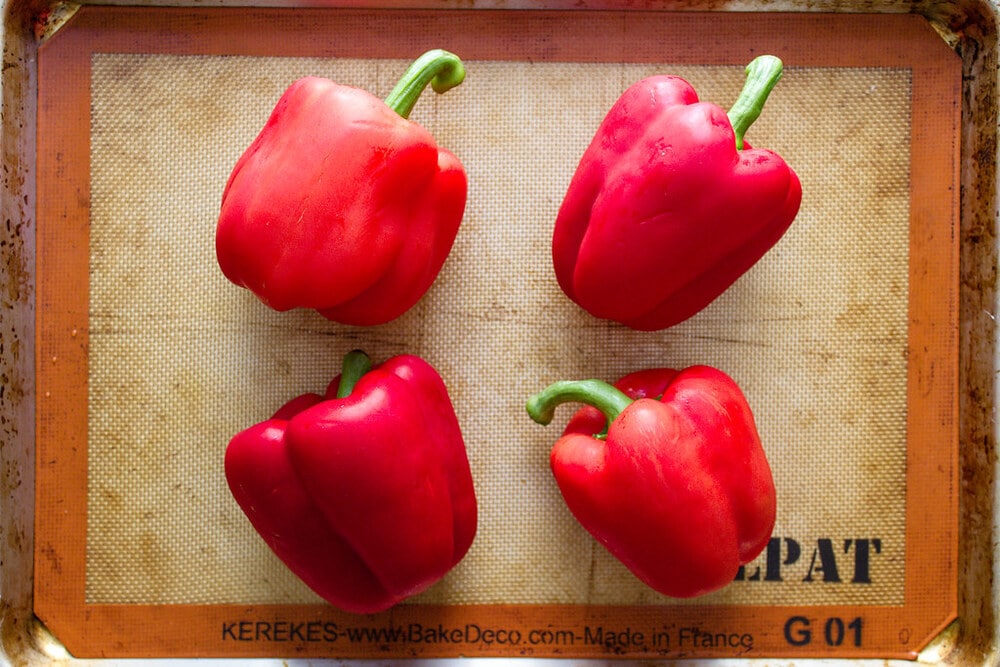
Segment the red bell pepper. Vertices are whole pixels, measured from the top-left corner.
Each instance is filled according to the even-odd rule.
[[[628,88],[608,113],[578,165],[556,219],[552,247],[557,282],[568,297],[596,317],[617,321],[636,330],[660,330],[686,320],[707,306],[761,258],[781,238],[797,214],[802,194],[799,178],[778,154],[768,150],[751,148],[742,138],[782,73],[781,60],[764,55],[747,66],[747,84],[728,116],[720,107],[700,101],[690,84],[679,77],[662,75],[644,79]]]
[[[753,560],[768,543],[776,518],[776,493],[771,473],[748,402],[734,381],[718,369],[698,365],[684,370],[652,369],[629,374],[613,385],[597,380],[556,382],[529,400],[528,413],[538,424],[549,424],[559,403],[580,402],[588,404],[576,413],[550,453],[550,466],[567,506],[582,526],[640,579],[658,592],[683,599],[717,590],[735,579],[739,566]]]
[[[427,362],[411,355],[396,356],[372,370],[368,355],[357,351],[345,356],[343,373],[332,381],[325,395],[307,394],[288,401],[272,418],[237,434],[227,446],[224,469],[233,497],[274,553],[317,594],[343,610],[358,613],[379,612],[432,586],[462,559],[473,541],[477,524],[477,503],[462,434],[443,380]]]
[[[454,154],[438,146],[429,131],[406,118],[428,82],[439,93],[460,84],[466,72],[455,55],[437,49],[418,58],[384,103],[368,92],[311,76],[294,82],[281,97],[261,132],[238,160],[225,186],[216,234],[217,260],[227,279],[254,292],[264,303],[281,312],[296,307],[314,308],[329,319],[352,325],[374,325],[393,320],[413,306],[433,283],[451,249],[464,212],[467,189],[466,171]]]

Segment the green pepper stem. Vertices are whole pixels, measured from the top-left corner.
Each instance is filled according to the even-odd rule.
[[[782,75],[783,69],[782,61],[777,57],[769,55],[763,55],[754,59],[746,68],[747,79],[743,88],[737,99],[728,113],[729,118],[735,133],[737,150],[743,150],[745,132],[759,116],[770,93]]]
[[[372,369],[372,363],[370,357],[364,352],[360,350],[353,350],[344,357],[342,364],[342,371],[336,394],[336,398],[340,399],[348,397],[353,391],[355,386],[362,377]]]
[[[631,398],[613,386],[600,380],[587,380],[555,382],[529,399],[526,406],[529,416],[538,424],[547,425],[552,421],[556,407],[562,403],[579,402],[598,408],[603,414],[609,426],[619,414],[633,402]]]
[[[408,118],[417,100],[429,83],[436,93],[443,93],[463,82],[465,75],[465,68],[460,59],[452,53],[439,49],[435,49],[427,52],[415,60],[385,100],[386,104],[404,118]]]

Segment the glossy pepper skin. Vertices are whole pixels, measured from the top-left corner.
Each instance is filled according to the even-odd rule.
[[[571,300],[596,317],[613,320],[637,330],[661,330],[685,320],[702,310],[758,261],[784,235],[798,212],[802,194],[799,178],[778,154],[768,150],[751,148],[742,141],[747,127],[758,117],[766,97],[781,75],[781,60],[764,55],[747,66],[747,85],[729,114],[714,104],[700,102],[694,89],[682,78],[658,75],[640,81],[628,88],[608,113],[578,165],[556,219],[552,245],[554,269],[560,287]]]
[[[775,524],[777,492],[749,405],[734,380],[719,370],[705,366],[694,366],[684,370],[654,369],[628,374],[613,386],[597,380],[557,382],[528,400],[528,412],[537,423],[549,424],[556,406],[565,402],[584,402],[550,452],[551,469],[569,509],[584,528],[648,586],[668,596],[687,598],[717,590],[732,582],[740,566],[753,560],[766,546]]]
[[[437,145],[429,131],[406,118],[427,83],[442,93],[464,80],[464,69],[458,57],[443,51],[431,51],[417,60],[385,102],[362,90],[312,76],[295,81],[280,98],[262,130],[237,162],[225,187],[216,233],[216,254],[221,271],[229,280],[252,291],[264,303],[280,312],[298,307],[317,309],[326,318],[350,325],[376,325],[398,318],[418,301],[435,280],[452,247],[464,213],[467,190],[466,172],[455,154]]]
[[[240,432],[229,443],[225,457],[225,475],[234,498],[272,551],[316,593],[341,610],[357,613],[376,613],[424,590],[440,579],[462,559],[474,539],[477,525],[477,503],[462,434],[443,380],[428,363],[412,355],[396,356],[371,371],[369,358],[355,351],[345,357],[344,372],[332,381],[325,396],[308,394],[292,399],[268,420]]]

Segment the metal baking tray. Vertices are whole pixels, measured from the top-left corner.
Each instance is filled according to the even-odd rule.
[[[429,3],[402,1],[390,3],[345,2],[307,8],[296,3],[221,3],[220,8],[182,3],[88,5],[9,2],[4,5],[2,228],[0,232],[0,427],[2,431],[0,490],[0,591],[3,656],[11,664],[100,664],[128,657],[162,659],[255,657],[279,663],[350,659],[473,661],[498,658],[537,662],[570,657],[575,662],[631,659],[772,664],[775,659],[799,662],[997,664],[997,606],[995,589],[995,394],[997,75],[996,7],[989,3],[735,3],[615,2]],[[66,571],[78,573],[86,547],[86,466],[80,479],[80,445],[86,450],[86,404],[63,398],[86,373],[89,330],[74,325],[80,295],[72,284],[80,275],[79,230],[53,228],[53,209],[87,209],[86,181],[73,168],[90,165],[73,137],[88,136],[88,126],[51,128],[54,117],[71,124],[59,105],[88,105],[90,89],[73,81],[80,72],[69,67],[39,73],[39,62],[65,64],[43,53],[75,28],[78,53],[87,54],[88,34],[99,40],[108,26],[118,31],[113,53],[142,52],[161,37],[180,51],[226,56],[257,52],[262,26],[301,27],[303,37],[290,55],[309,57],[326,53],[310,29],[327,20],[336,25],[339,12],[354,19],[369,13],[388,25],[407,13],[441,12],[481,39],[503,24],[523,27],[518,44],[528,62],[543,63],[555,53],[585,62],[584,48],[545,30],[571,16],[568,25],[601,26],[595,17],[610,16],[638,27],[646,16],[671,23],[698,64],[729,66],[721,36],[736,34],[740,21],[762,30],[766,43],[784,45],[781,29],[790,25],[824,26],[835,36],[868,30],[862,44],[882,43],[884,53],[841,53],[843,66],[882,70],[908,66],[897,38],[911,28],[933,38],[942,60],[955,59],[955,95],[926,88],[936,55],[921,54],[929,64],[914,68],[912,99],[921,101],[910,118],[920,142],[912,148],[910,206],[956,215],[945,239],[920,234],[910,251],[956,282],[935,293],[928,277],[909,320],[912,331],[929,324],[934,333],[907,338],[911,388],[948,387],[932,400],[908,399],[910,432],[943,427],[945,454],[925,471],[913,455],[937,457],[930,440],[911,452],[907,471],[948,489],[914,489],[911,494],[928,502],[907,514],[922,511],[942,532],[906,544],[909,571],[934,573],[927,583],[907,581],[906,595],[955,609],[916,650],[905,626],[897,626],[900,650],[865,650],[851,605],[780,606],[774,613],[751,605],[747,623],[766,646],[769,632],[787,645],[762,652],[650,650],[632,631],[650,621],[648,605],[583,605],[547,600],[539,607],[504,600],[453,607],[433,597],[428,604],[450,628],[497,626],[604,635],[605,628],[627,629],[625,642],[592,640],[585,650],[485,646],[471,641],[457,647],[365,647],[344,652],[328,647],[255,644],[226,652],[200,636],[235,619],[261,623],[258,602],[227,604],[221,612],[190,601],[88,605],[74,596],[84,589],[61,580]],[[671,608],[670,624],[664,623],[658,641],[694,640],[686,624],[711,626],[717,609]],[[929,205],[921,188],[954,159],[954,177]],[[329,619],[316,605],[291,606],[273,613]],[[400,623],[430,628],[419,606],[396,617]],[[826,649],[795,653],[807,635]],[[928,409],[940,409],[945,417],[920,421]],[[74,647],[85,645],[89,658],[72,658]],[[899,32],[878,33],[880,26],[909,26]],[[946,116],[961,111],[951,135]],[[368,34],[353,49],[380,42]],[[64,101],[52,90],[53,82],[68,91]],[[877,621],[886,637],[892,621]],[[59,159],[65,159],[71,172],[60,172]],[[910,281],[923,280],[911,265]],[[77,152],[60,152],[63,140]],[[229,32],[213,40],[220,25]]]

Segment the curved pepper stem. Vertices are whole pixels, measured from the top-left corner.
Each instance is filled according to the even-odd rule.
[[[429,83],[434,91],[440,94],[462,83],[465,77],[465,68],[460,59],[452,53],[439,49],[435,49],[427,52],[415,60],[385,100],[386,104],[404,118],[408,118],[417,100]]]
[[[593,379],[587,380],[555,382],[529,399],[526,406],[529,416],[538,424],[547,425],[552,421],[556,407],[564,403],[575,402],[587,404],[600,410],[607,420],[609,426],[623,410],[633,403],[633,399],[615,387],[603,381]]]
[[[341,376],[338,386],[336,396],[339,399],[348,397],[352,393],[355,386],[362,377],[372,369],[372,363],[370,357],[364,352],[360,350],[354,350],[345,355],[343,360]]]
[[[769,55],[763,55],[754,59],[746,68],[747,79],[739,96],[727,114],[735,132],[737,150],[743,150],[745,132],[759,116],[770,93],[782,75],[783,69],[782,61],[777,57]]]

